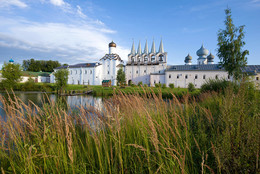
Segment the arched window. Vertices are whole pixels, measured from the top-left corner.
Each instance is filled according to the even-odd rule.
[[[163,55],[160,55],[159,57],[159,61],[161,61],[162,63],[163,59]]]
[[[148,60],[148,59],[147,55],[145,55],[144,60],[146,63]]]
[[[155,60],[155,55],[152,55],[151,57],[151,61],[154,62]]]
[[[141,60],[140,56],[138,56],[137,61],[140,62],[141,62]]]
[[[132,56],[131,59],[132,62],[134,62],[134,56]]]

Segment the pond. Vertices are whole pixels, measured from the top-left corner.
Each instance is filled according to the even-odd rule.
[[[28,104],[29,101],[31,101],[38,106],[42,107],[43,100],[47,101],[47,97],[51,100],[56,101],[59,99],[57,98],[62,98],[64,102],[65,100],[71,108],[76,108],[79,106],[92,106],[98,109],[101,109],[103,105],[103,98],[101,97],[94,97],[90,95],[86,95],[68,96],[59,96],[55,94],[38,92],[15,92],[15,95],[21,99],[25,104]],[[3,103],[2,104],[0,100],[0,115],[1,117],[5,117],[6,115],[5,111],[2,109]],[[0,95],[4,96],[7,100],[8,98],[8,94],[6,93],[0,92]],[[11,98],[13,97],[13,94],[10,94]]]

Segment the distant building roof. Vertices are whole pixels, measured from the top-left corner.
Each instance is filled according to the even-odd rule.
[[[117,60],[117,59],[122,62],[123,62],[123,61],[119,55],[117,54],[106,54],[105,56],[100,59],[100,61],[104,59],[105,61],[106,59],[113,60],[111,59]]]
[[[36,72],[26,71],[22,71],[22,76],[27,76],[34,77],[43,76],[47,77],[50,76],[51,72]]]
[[[225,71],[225,69],[218,64],[209,64],[199,65],[195,64],[197,65],[172,65],[168,66],[166,71]],[[244,72],[253,73],[260,73],[260,65],[247,65],[242,71]]]
[[[15,61],[12,59],[10,59],[9,62],[12,63]]]
[[[260,65],[248,65],[244,68],[243,69],[243,70],[241,71],[246,72],[250,74],[260,73]]]
[[[209,64],[199,65],[195,64],[197,65],[178,65],[168,66],[166,71],[224,71],[224,67],[223,69],[219,64]]]
[[[64,67],[64,65],[53,69],[59,69],[74,68],[89,67],[94,67],[100,65],[99,63],[78,63],[80,64],[70,65],[66,65]]]

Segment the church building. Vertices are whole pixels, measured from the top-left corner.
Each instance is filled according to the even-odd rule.
[[[152,87],[156,84],[166,84],[167,88],[171,83],[176,87],[187,88],[189,83],[193,83],[196,88],[200,88],[203,83],[210,79],[221,79],[232,80],[232,79],[221,65],[214,63],[214,56],[202,45],[200,49],[196,53],[198,57],[196,62],[198,63],[192,64],[192,57],[188,54],[184,60],[185,65],[167,65],[167,54],[164,50],[162,39],[157,52],[154,40],[149,52],[147,40],[142,51],[141,43],[140,41],[136,52],[134,41],[133,43],[131,51],[128,55],[128,60],[125,66],[123,61],[116,52],[116,44],[112,41],[108,46],[110,52],[100,59],[99,62],[93,63],[82,63],[73,65],[63,66],[54,69],[55,72],[60,69],[68,69],[69,73],[68,84],[93,85],[102,85],[102,81],[110,84],[113,86],[117,85],[116,76],[117,76],[117,72],[121,67],[125,72],[127,85],[132,83],[137,85],[140,82]],[[259,86],[260,72],[260,65],[248,65],[242,70],[251,76],[252,80]],[[51,84],[55,82],[54,76],[52,73],[50,78]]]
[[[218,64],[214,64],[214,56],[202,45],[200,49],[196,53],[198,57],[197,60],[197,64],[192,64],[192,57],[188,54],[185,58],[184,65],[167,65],[167,52],[164,52],[163,43],[161,39],[160,45],[158,51],[156,51],[154,41],[153,41],[150,53],[148,50],[148,45],[146,40],[146,42],[143,53],[141,47],[141,43],[139,42],[138,48],[136,53],[134,42],[131,51],[128,57],[128,61],[125,67],[126,77],[128,84],[132,83],[137,84],[140,82],[149,86],[155,86],[155,84],[166,84],[166,87],[173,83],[175,87],[187,88],[189,83],[193,83],[196,88],[200,88],[207,80],[212,79],[221,79],[232,80],[232,77],[230,77],[225,69]],[[260,72],[260,65],[248,65],[242,70],[251,76],[252,80],[259,86]]]
[[[105,80],[109,80],[114,87],[117,83],[116,78],[117,72],[119,69],[123,67],[123,61],[120,57],[116,52],[116,45],[113,41],[108,45],[109,49],[109,53],[107,54],[98,61],[100,62],[92,63],[81,63],[73,65],[63,66],[54,69],[54,73],[55,72],[60,69],[68,69],[69,73],[68,80],[68,84],[89,85],[102,85],[102,81]],[[55,83],[55,79],[53,74],[51,74],[51,83]]]

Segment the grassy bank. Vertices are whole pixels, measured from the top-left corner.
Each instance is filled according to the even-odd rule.
[[[259,138],[260,112],[259,93],[245,86],[240,87],[239,91],[235,93],[230,88],[224,93],[204,93],[199,96],[201,102],[192,101],[187,95],[182,103],[174,97],[170,101],[166,101],[162,98],[162,94],[158,95],[151,93],[144,95],[135,94],[131,95],[125,95],[119,92],[105,102],[104,110],[100,111],[93,108],[86,110],[82,108],[76,112],[70,111],[70,107],[62,107],[58,104],[52,103],[41,108],[36,107],[37,115],[32,107],[24,104],[18,99],[10,103],[1,98],[8,116],[5,121],[1,120],[0,159],[0,168],[3,173],[255,173],[259,172]]]
[[[153,91],[156,95],[161,94],[163,98],[172,98],[173,93],[176,97],[181,98],[188,93],[188,90],[184,88],[171,88],[165,87],[167,88],[157,87],[144,87],[134,86],[136,87],[127,86],[123,88],[117,86],[113,87],[92,86],[82,85],[67,85],[64,90],[63,92],[66,93],[82,93],[88,91],[93,91],[91,95],[98,96],[113,96],[114,93],[117,93],[121,92],[125,94],[142,94],[146,93],[144,91],[148,92],[148,93]],[[56,93],[57,91],[55,84],[49,83],[20,83],[14,87],[14,91],[34,91],[49,92]],[[190,92],[190,95],[194,96],[198,96],[200,92],[199,90],[194,90],[196,91]],[[1,90],[4,91],[4,89]]]

